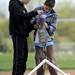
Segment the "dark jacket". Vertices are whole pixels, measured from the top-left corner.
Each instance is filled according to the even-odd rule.
[[[38,12],[34,11],[27,13],[27,11],[23,4],[18,0],[11,0],[9,3],[9,31],[10,35],[25,35],[26,37],[30,34],[28,33],[33,30],[33,26],[30,22],[31,18],[36,16],[38,14],[36,13]]]

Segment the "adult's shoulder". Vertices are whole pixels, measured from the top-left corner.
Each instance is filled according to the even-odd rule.
[[[23,4],[18,0],[10,0],[9,3],[9,7],[12,6],[23,6]]]
[[[10,0],[9,2],[9,6],[12,5],[16,4],[17,3],[19,2],[16,0]]]
[[[15,7],[18,3],[18,1],[14,0],[10,0],[9,3],[9,10],[13,7]]]
[[[19,10],[21,7],[22,6],[24,6],[17,0],[10,0],[9,5],[9,11]]]

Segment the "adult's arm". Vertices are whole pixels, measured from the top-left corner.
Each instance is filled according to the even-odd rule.
[[[21,17],[23,19],[28,19],[34,17],[38,14],[37,11],[32,11],[28,13],[24,11],[20,5],[19,5],[18,1],[10,1],[9,6],[9,12],[15,13],[13,14],[17,17]]]

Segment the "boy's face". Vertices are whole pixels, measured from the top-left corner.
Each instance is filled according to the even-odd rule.
[[[52,8],[50,6],[44,5],[44,11],[49,12]]]

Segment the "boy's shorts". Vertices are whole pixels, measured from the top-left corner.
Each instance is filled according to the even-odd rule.
[[[45,46],[46,47],[51,46],[52,45],[53,47],[54,43],[54,40],[51,40],[47,42]],[[43,47],[41,43],[35,43],[35,47]]]

